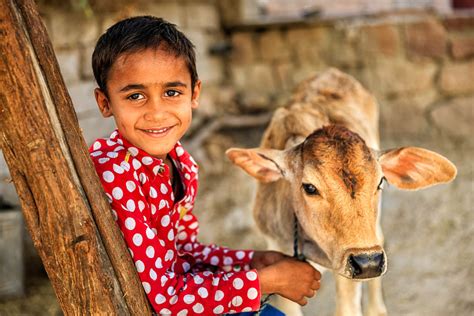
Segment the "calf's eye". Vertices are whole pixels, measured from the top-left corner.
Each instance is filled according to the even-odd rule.
[[[379,186],[378,184],[377,190],[383,190],[385,186],[386,178],[383,176],[380,181]]]
[[[318,190],[315,186],[311,184],[303,183],[302,186],[307,195],[319,195],[319,191]]]

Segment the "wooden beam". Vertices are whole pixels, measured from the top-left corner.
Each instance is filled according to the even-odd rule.
[[[0,0],[0,144],[21,202],[26,224],[53,286],[62,309],[66,315],[110,314],[117,315],[150,315],[151,311],[134,266],[120,232],[113,219],[101,185],[96,174],[79,127],[72,103],[61,75],[53,49],[34,2],[30,0]]]

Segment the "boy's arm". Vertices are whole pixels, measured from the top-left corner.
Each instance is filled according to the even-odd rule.
[[[225,247],[218,246],[213,244],[207,245],[197,241],[198,226],[198,222],[195,216],[192,212],[188,212],[182,219],[180,222],[178,237],[178,248],[182,248],[187,252],[188,252],[200,263],[208,264],[220,267],[235,267],[248,268],[252,259],[254,254],[254,250],[235,250]]]
[[[204,315],[257,310],[260,305],[260,284],[255,270],[235,273],[215,273],[207,272],[178,274],[172,271],[186,271],[190,266],[178,254],[174,245],[175,237],[174,226],[169,219],[163,220],[156,230],[143,214],[151,214],[151,207],[141,189],[141,184],[131,171],[116,173],[117,165],[106,163],[96,167],[103,186],[108,196],[118,224],[131,254],[143,286],[154,309],[161,314],[181,315],[202,313]],[[113,173],[114,177],[109,176]]]

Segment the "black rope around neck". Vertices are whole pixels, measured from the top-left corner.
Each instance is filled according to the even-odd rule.
[[[306,258],[304,254],[299,252],[299,242],[298,233],[299,229],[298,220],[295,212],[294,215],[294,219],[293,248],[293,257],[301,261],[306,261]],[[272,293],[268,295],[261,301],[261,306],[259,310],[255,315],[259,316],[268,303],[270,299],[274,294],[275,293]]]

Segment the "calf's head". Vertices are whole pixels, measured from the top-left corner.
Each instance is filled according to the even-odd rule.
[[[364,279],[380,276],[386,269],[386,257],[382,244],[382,238],[377,229],[378,206],[385,180],[401,189],[413,190],[428,187],[435,184],[448,182],[456,176],[456,168],[450,161],[438,154],[421,148],[411,147],[400,148],[379,153],[368,148],[361,137],[342,126],[331,125],[317,130],[306,138],[303,142],[291,148],[284,150],[262,149],[229,149],[226,154],[233,162],[259,181],[266,183],[282,180],[289,182],[291,192],[278,192],[278,194],[288,194],[287,198],[291,199],[296,214],[305,235],[323,251],[327,260],[320,263],[349,278]],[[311,260],[318,261],[318,257]]]

